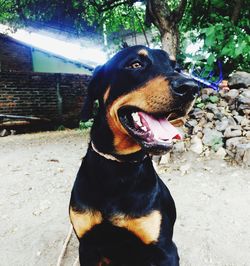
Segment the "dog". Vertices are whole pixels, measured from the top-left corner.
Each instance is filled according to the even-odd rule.
[[[168,152],[176,139],[181,139],[180,133],[174,126],[187,115],[193,103],[198,87],[194,81],[181,74],[176,62],[171,60],[166,52],[158,49],[152,49],[142,46],[132,46],[122,50],[115,55],[105,64],[96,68],[88,87],[87,96],[82,113],[82,120],[86,121],[92,117],[94,104],[97,99],[99,104],[90,134],[91,141],[76,178],[72,191],[69,210],[70,219],[79,242],[79,259],[82,266],[179,266],[179,258],[176,246],[172,241],[173,229],[176,217],[175,205],[169,190],[155,172],[149,154],[162,154]]]

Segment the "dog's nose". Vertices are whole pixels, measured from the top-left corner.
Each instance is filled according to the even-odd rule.
[[[176,79],[171,82],[171,88],[174,94],[178,95],[179,96],[195,96],[198,92],[199,87],[197,83],[193,80],[192,79],[178,78],[180,79]]]

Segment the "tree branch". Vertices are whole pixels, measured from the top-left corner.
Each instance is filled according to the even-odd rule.
[[[144,37],[148,47],[150,46],[146,33],[145,29],[144,28],[143,24],[140,18],[135,9],[134,10],[135,16],[136,16],[139,23],[143,32]]]
[[[92,1],[90,1],[92,5],[94,5],[96,8],[98,12],[104,12],[112,9],[121,5],[127,4],[129,5],[133,5],[138,0],[126,0],[120,1],[122,0],[107,0],[103,2],[105,3],[99,4],[94,0]]]
[[[178,8],[173,11],[171,15],[171,18],[177,23],[182,19],[185,9],[187,5],[187,0],[181,0],[179,5]]]
[[[158,28],[161,34],[167,29],[169,28],[169,18],[171,14],[170,11],[170,9],[167,3],[167,0],[161,1],[163,0],[147,0],[146,7],[146,22],[149,26],[152,23]]]
[[[242,0],[236,0],[235,8],[234,9],[232,14],[231,19],[234,24],[236,23],[239,17],[240,12],[242,4]]]

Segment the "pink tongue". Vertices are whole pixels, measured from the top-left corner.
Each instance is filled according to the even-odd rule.
[[[149,128],[150,128],[156,139],[167,140],[178,139],[182,139],[182,137],[178,130],[166,119],[164,118],[156,119],[153,117],[147,114],[142,112],[138,112],[139,115],[141,119],[142,124]]]

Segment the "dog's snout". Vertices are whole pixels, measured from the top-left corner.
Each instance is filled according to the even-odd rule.
[[[197,83],[194,81],[190,79],[176,79],[171,82],[171,88],[174,94],[178,95],[179,96],[193,96],[197,94],[198,92],[199,87]]]

